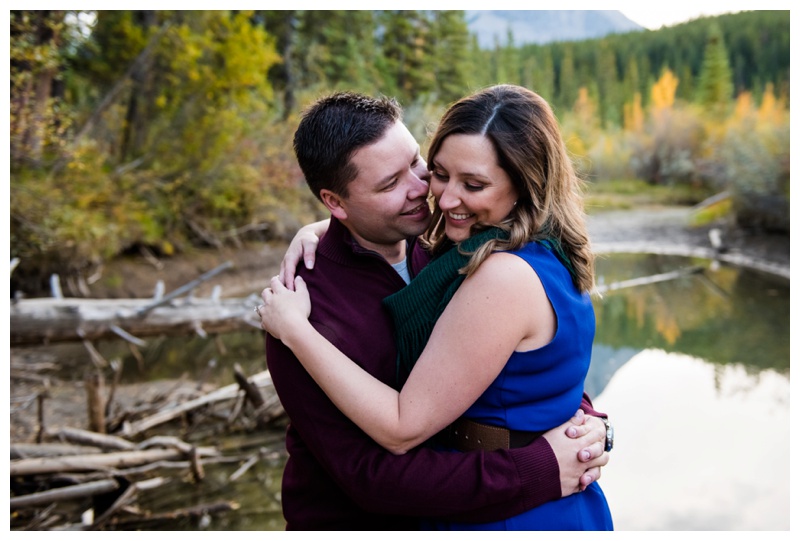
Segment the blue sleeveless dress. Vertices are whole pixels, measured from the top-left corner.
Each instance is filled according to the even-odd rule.
[[[502,371],[496,379],[464,416],[478,422],[512,429],[530,431],[544,431],[564,423],[579,409],[583,395],[584,381],[589,367],[595,330],[595,315],[589,296],[576,288],[569,272],[552,251],[540,243],[533,242],[518,250],[510,252],[522,258],[535,270],[555,311],[557,322],[556,335],[548,345],[532,351],[513,353]],[[594,482],[585,491],[547,503],[504,521],[476,524],[437,521],[425,524],[426,528],[443,530],[613,530],[613,524],[608,504],[598,483]]]

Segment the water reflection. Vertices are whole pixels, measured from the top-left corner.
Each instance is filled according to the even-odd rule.
[[[739,364],[752,374],[769,368],[788,376],[790,355],[789,281],[779,277],[731,267],[712,268],[707,261],[674,256],[631,254],[618,254],[598,260],[597,268],[598,284],[606,284],[700,266],[704,268],[703,272],[690,274],[673,280],[608,292],[594,303],[597,317],[597,328],[591,369],[587,382],[587,391],[593,396],[598,395],[618,368],[637,352],[647,348],[657,348],[692,355],[714,364]]]
[[[611,465],[603,473],[602,482],[610,502],[618,530],[787,530],[789,526],[789,281],[732,267],[709,268],[709,262],[671,256],[617,255],[598,262],[598,283],[609,283],[701,265],[706,270],[670,281],[610,292],[595,302],[598,325],[587,389],[599,410],[609,412],[618,433]]]
[[[751,374],[742,366],[717,366],[693,357],[649,348],[635,355],[617,371],[595,403],[600,410],[610,412],[617,432],[617,441],[610,464],[604,471],[601,482],[609,500],[617,530],[789,530],[789,378],[772,370]]]

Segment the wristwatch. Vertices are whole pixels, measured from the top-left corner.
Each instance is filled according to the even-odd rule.
[[[612,451],[614,444],[614,431],[613,427],[609,424],[608,419],[603,417],[599,417],[604,424],[606,428],[605,451],[606,452]]]

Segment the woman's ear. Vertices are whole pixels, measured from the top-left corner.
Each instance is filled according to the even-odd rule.
[[[341,221],[347,219],[347,213],[344,207],[344,201],[341,196],[327,189],[322,189],[320,192],[320,197],[323,203],[329,210],[334,217]]]

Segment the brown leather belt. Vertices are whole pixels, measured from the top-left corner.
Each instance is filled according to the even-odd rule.
[[[460,418],[434,436],[434,442],[443,446],[461,451],[509,449],[513,448],[524,447],[543,434],[545,431],[517,431],[476,422],[465,418]]]

